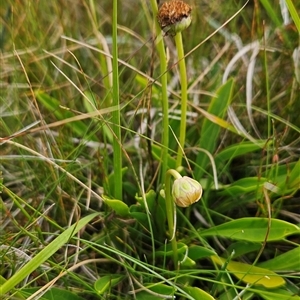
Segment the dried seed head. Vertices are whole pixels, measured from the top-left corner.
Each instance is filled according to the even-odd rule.
[[[183,30],[189,26],[191,22],[191,7],[183,1],[176,0],[172,0],[164,3],[160,8],[157,16],[158,22],[161,28],[165,33],[167,35],[175,36],[179,32]]]

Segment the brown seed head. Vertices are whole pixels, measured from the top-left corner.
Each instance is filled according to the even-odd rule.
[[[184,2],[179,0],[174,0],[163,3],[158,12],[157,18],[161,28],[166,32],[166,34],[170,33],[171,35],[176,34],[176,31],[180,31],[185,28],[180,27],[179,30],[173,29],[172,31],[172,25],[176,25],[176,23],[179,23],[187,19],[190,19],[191,11],[192,10],[190,6]],[[186,27],[190,24],[190,20],[188,24]]]

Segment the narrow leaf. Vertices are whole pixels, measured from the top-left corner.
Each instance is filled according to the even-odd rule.
[[[52,288],[42,295],[40,295],[34,298],[34,299],[45,300],[85,300],[74,292],[69,291],[64,289],[53,287]],[[39,290],[39,288],[25,288],[20,292],[25,295],[27,299]]]
[[[102,197],[104,200],[105,204],[109,206],[111,208],[119,215],[122,217],[125,217],[129,215],[129,208],[127,205],[127,204],[120,200],[114,199],[110,199],[107,197],[103,195]]]
[[[291,271],[298,272],[300,271],[300,246],[292,250],[286,252],[274,258],[259,264],[258,266],[272,270],[287,270]]]
[[[114,275],[109,275],[103,276],[95,282],[94,287],[98,294],[101,295],[103,294],[110,289],[118,284],[124,277],[125,276],[116,275],[116,274]]]
[[[286,3],[289,11],[293,20],[295,24],[299,34],[300,34],[300,16],[297,12],[296,8],[293,3],[292,0],[285,0]]]
[[[234,261],[230,261],[226,266],[226,269],[234,274],[236,277],[244,282],[251,284],[255,284],[262,285],[267,288],[275,288],[281,286],[285,284],[285,280],[281,277],[275,273],[266,269]],[[217,264],[221,266],[227,261],[222,258],[216,256],[212,256],[211,259]]]
[[[192,297],[196,300],[214,300],[214,298],[210,295],[204,291],[196,287],[186,286],[188,287],[183,287],[183,290]]]
[[[139,292],[135,295],[135,299],[138,300],[157,300],[168,299],[172,298],[169,296],[173,296],[175,292],[175,288],[168,285],[166,284],[160,283],[152,284],[154,283],[150,284],[144,284],[146,290],[144,291]]]
[[[271,225],[268,231],[269,221],[267,218],[241,218],[243,219],[234,220],[208,229],[201,232],[201,236],[220,236],[238,240],[245,240],[255,242],[263,242],[267,237],[267,241],[276,241],[284,239],[287,236],[293,234],[300,234],[300,228],[296,225],[281,220],[275,219],[271,219]]]
[[[62,121],[70,118],[74,117],[74,113],[73,113],[67,109],[64,109],[60,107],[60,101],[52,97],[41,91],[37,91],[39,92],[36,92],[36,99],[48,110],[55,115],[57,119]],[[73,122],[66,122],[66,126],[67,126],[73,131],[76,136],[83,137],[89,132],[89,127],[85,125],[86,124],[82,121],[77,121]],[[95,141],[97,140],[95,136],[90,136],[89,138]]]
[[[236,157],[250,153],[261,149],[267,145],[266,141],[260,141],[255,144],[251,142],[246,141],[244,142],[243,142],[226,147],[225,149],[216,155],[215,161],[218,162],[220,161],[225,162],[230,159],[236,158]]]
[[[279,288],[270,290],[267,290],[262,287],[258,287],[254,290],[256,294],[261,296],[263,299],[268,300],[300,300],[300,297],[297,295],[288,290],[283,288]]]
[[[201,130],[201,136],[199,144],[199,147],[206,150],[211,153],[214,153],[217,143],[221,128],[225,126],[223,119],[225,115],[232,98],[232,94],[234,82],[231,78],[222,86],[221,86],[217,92],[217,96],[212,100],[208,109],[208,114],[216,116],[212,119],[206,118],[203,123]],[[208,163],[209,159],[203,152],[199,152],[198,157],[197,155],[196,163],[199,167],[196,172],[195,177],[197,178],[201,178]]]

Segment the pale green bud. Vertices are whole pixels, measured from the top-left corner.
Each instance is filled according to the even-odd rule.
[[[187,207],[200,200],[200,199],[202,195],[202,188],[201,184],[197,181],[189,177],[185,176],[176,179],[173,184],[172,191],[172,195],[176,204],[181,207]]]

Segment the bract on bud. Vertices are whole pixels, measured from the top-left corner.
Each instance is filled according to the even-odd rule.
[[[176,0],[172,0],[164,3],[159,10],[157,16],[158,22],[161,28],[165,33],[167,35],[175,36],[179,32],[185,29],[190,25],[191,21],[191,7],[183,1]]]
[[[176,179],[173,184],[172,191],[172,195],[176,204],[181,207],[187,207],[200,200],[200,199],[202,195],[202,188],[201,184],[197,181],[189,177],[185,176],[182,177],[177,179]]]

